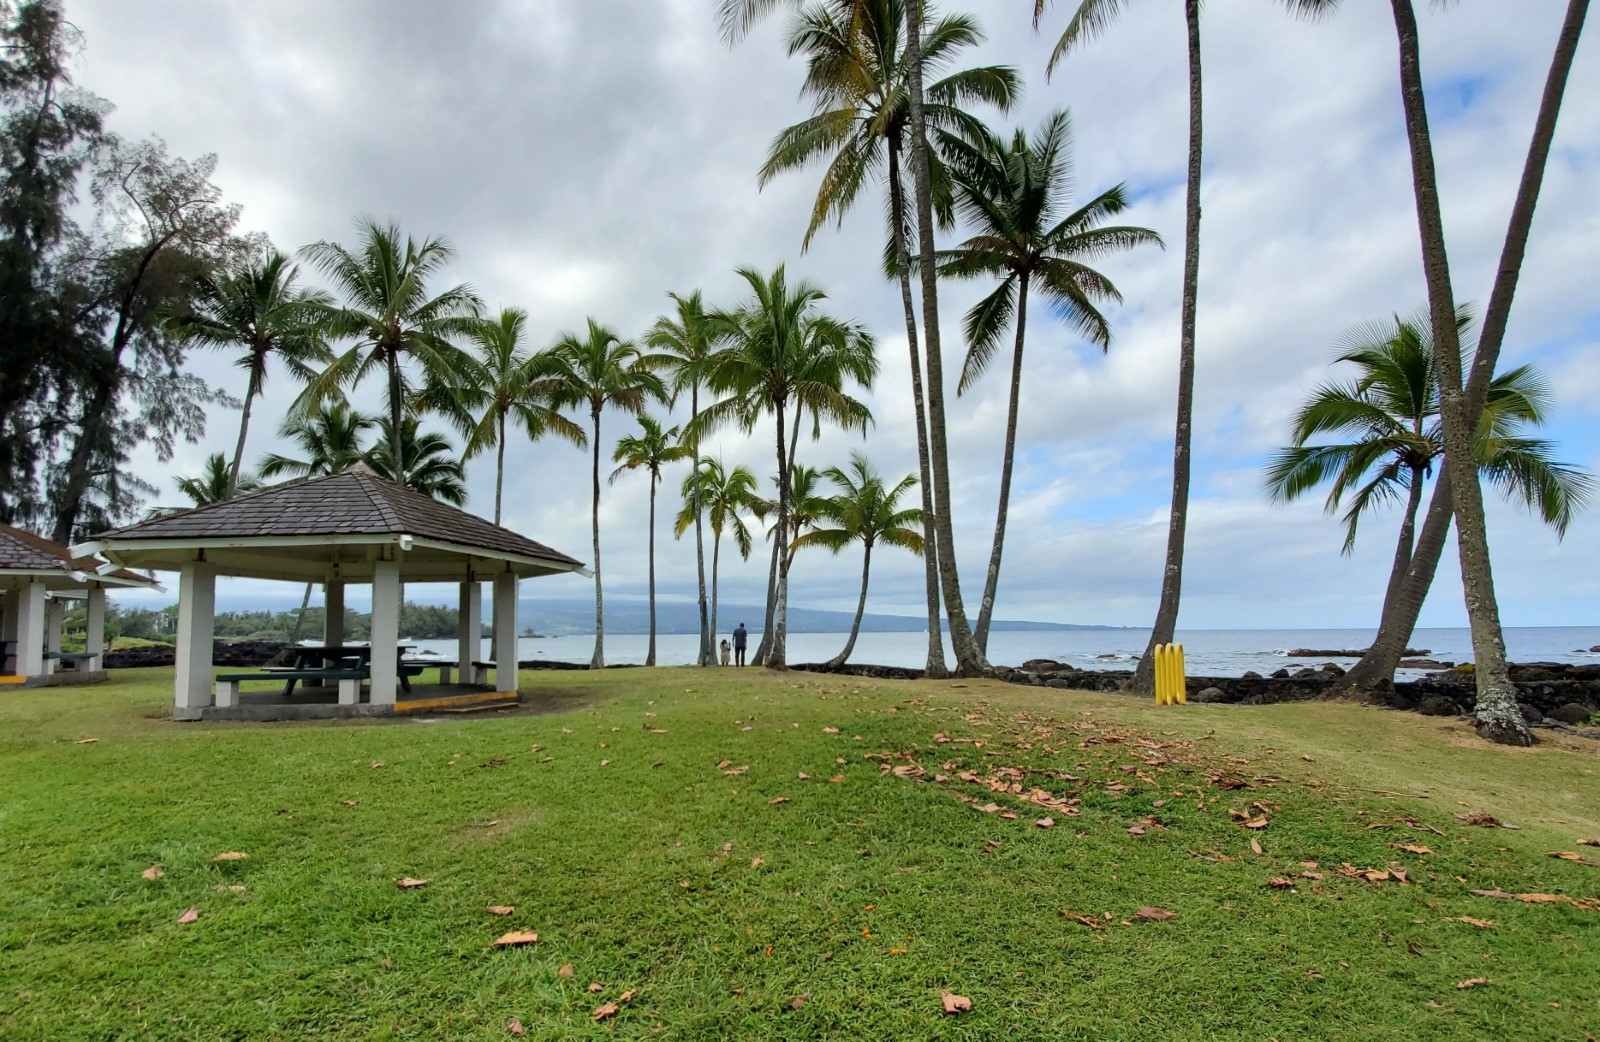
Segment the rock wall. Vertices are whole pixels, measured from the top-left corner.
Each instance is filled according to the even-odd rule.
[[[1600,711],[1600,666],[1536,663],[1513,665],[1511,670],[1525,717],[1532,723],[1583,724]],[[1242,677],[1186,677],[1186,685],[1190,702],[1258,705],[1309,700],[1325,694],[1344,671],[1336,665],[1327,664],[1318,669],[1280,670],[1268,678],[1250,672]],[[1474,712],[1476,697],[1474,678],[1469,671],[1435,673],[1416,681],[1400,681],[1383,698],[1393,708],[1418,711],[1428,715],[1466,715]],[[1126,671],[1086,671],[1048,660],[1032,660],[1019,669],[999,669],[1002,678],[1013,683],[1056,688],[1109,692],[1123,690],[1133,675]]]
[[[235,668],[266,665],[286,647],[285,642],[269,641],[215,641],[212,662],[217,665]],[[105,669],[121,669],[172,666],[175,662],[175,648],[168,646],[145,646],[108,652],[105,656]]]

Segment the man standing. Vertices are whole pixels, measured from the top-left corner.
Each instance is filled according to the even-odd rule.
[[[745,625],[741,622],[732,634],[736,664],[739,668],[745,666],[745,661],[748,635]]]

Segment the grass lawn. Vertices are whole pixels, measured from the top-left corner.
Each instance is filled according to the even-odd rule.
[[[1151,707],[1130,698],[978,683],[894,683],[747,671],[642,670],[523,674],[532,709],[487,717],[311,724],[172,724],[170,670],[122,671],[113,685],[0,692],[0,1036],[7,1038],[445,1039],[526,1037],[712,1039],[1575,1039],[1600,1034],[1600,867],[1545,855],[1560,850],[1600,863],[1600,806],[1600,743],[1556,739],[1529,751],[1488,746],[1449,721],[1342,705]],[[1405,871],[1406,883],[1342,876],[1342,867]],[[537,944],[497,949],[490,942],[509,930],[538,931]],[[1471,895],[1472,888],[1570,899],[1533,902]],[[1521,828],[1479,827],[1456,817],[1477,810]],[[943,1014],[942,989],[971,999],[970,1012]],[[1138,918],[1140,908],[1170,910],[1176,919]]]

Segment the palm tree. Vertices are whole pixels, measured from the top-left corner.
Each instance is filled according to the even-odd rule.
[[[613,484],[623,472],[644,468],[649,478],[648,555],[649,636],[646,667],[656,666],[655,534],[655,516],[656,494],[661,478],[661,469],[667,463],[693,458],[689,447],[677,443],[680,431],[677,426],[664,430],[659,422],[647,415],[639,415],[640,433],[619,438],[612,460],[620,464],[612,473],[610,479]]]
[[[688,439],[690,458],[700,461],[697,431],[699,412],[699,394],[710,358],[715,351],[713,324],[704,307],[701,292],[697,289],[687,296],[669,293],[676,306],[676,317],[661,316],[646,333],[646,342],[664,362],[670,374],[674,398],[686,390],[690,393],[691,411]],[[708,617],[702,514],[697,499],[693,517],[695,532],[700,638],[697,665],[704,666],[712,662],[712,643],[715,630]],[[696,498],[701,494],[701,483],[691,478],[687,485]]]
[[[707,457],[700,460],[700,467],[684,479],[681,491],[684,503],[675,521],[675,536],[681,537],[698,513],[705,512],[713,535],[713,547],[710,592],[710,633],[718,634],[718,584],[721,540],[725,530],[731,532],[736,548],[744,560],[748,560],[753,546],[753,538],[748,526],[740,515],[745,512],[755,512],[757,480],[753,472],[740,465],[727,470],[720,461]]]
[[[903,3],[905,23],[906,125],[910,147],[914,213],[917,242],[917,262],[925,277],[920,278],[924,347],[926,358],[926,419],[929,465],[933,499],[938,573],[958,674],[968,676],[992,673],[972,634],[962,598],[954,544],[949,471],[948,435],[945,417],[941,329],[939,320],[934,233],[935,214],[933,165],[927,140],[924,83],[923,34],[925,3]],[[798,0],[719,0],[722,35],[730,43],[742,37],[762,17],[780,6],[796,6]],[[864,10],[868,0],[838,0],[855,17]]]
[[[819,527],[799,537],[798,544],[825,546],[836,554],[852,543],[859,542],[863,545],[862,585],[856,613],[846,645],[827,665],[834,670],[845,664],[853,650],[865,609],[873,546],[880,542],[921,555],[924,551],[924,539],[920,531],[921,511],[915,508],[900,508],[899,501],[916,483],[916,475],[908,475],[891,488],[874,470],[863,453],[854,452],[848,472],[834,466],[825,473],[840,491],[828,501],[827,520],[834,522],[835,527]]]
[[[872,350],[872,338],[863,328],[815,313],[814,309],[826,294],[804,280],[790,287],[781,264],[769,277],[745,267],[738,272],[752,290],[752,299],[737,311],[717,316],[718,333],[730,346],[715,355],[706,375],[709,390],[727,396],[707,408],[699,418],[703,430],[735,421],[748,431],[768,412],[773,416],[777,474],[790,473],[786,408],[808,409],[818,423],[823,417],[853,425],[865,424],[866,407],[843,392],[834,379],[843,377],[844,360]],[[778,561],[778,577],[768,604],[772,615],[762,642],[767,649],[766,666],[786,669],[785,642],[788,558],[786,551],[788,516],[788,487],[780,484],[777,509],[778,531],[774,552]]]
[[[1202,75],[1199,14],[1202,0],[1183,0],[1188,51],[1189,131],[1186,193],[1185,248],[1180,324],[1178,390],[1173,463],[1173,480],[1166,555],[1160,598],[1151,636],[1133,677],[1133,689],[1148,696],[1154,691],[1154,648],[1172,641],[1179,612],[1190,480],[1195,348],[1201,206],[1200,199],[1202,165]],[[1126,5],[1127,0],[1081,0],[1052,52],[1047,68],[1047,75],[1067,53],[1101,35]],[[1034,24],[1037,29],[1039,18],[1051,0],[1035,0]],[[1292,5],[1302,5],[1307,0],[1283,0]]]
[[[596,640],[590,668],[599,669],[604,667],[603,597],[599,530],[601,417],[607,405],[633,415],[641,415],[650,401],[665,401],[668,396],[664,383],[651,369],[651,363],[633,344],[622,340],[616,333],[589,318],[586,334],[564,333],[547,355],[542,391],[556,407],[586,408],[591,420],[590,444],[593,454],[592,522],[596,616]]]
[[[890,199],[886,267],[899,284],[907,334],[926,542],[935,540],[921,355],[906,245],[907,212],[902,164],[910,115],[906,65],[904,0],[836,0],[807,8],[789,34],[789,52],[806,54],[809,74],[802,92],[813,99],[814,116],[780,132],[759,175],[762,186],[779,173],[826,159],[827,170],[815,201],[804,247],[830,215],[841,222],[870,175],[882,175]],[[924,117],[935,133],[977,132],[981,124],[961,107],[979,100],[1007,111],[1021,90],[1014,68],[989,66],[958,71],[928,86]],[[950,64],[959,49],[977,44],[984,38],[974,19],[948,16],[928,27],[921,58],[925,72],[932,73]],[[926,555],[924,575],[928,617],[927,675],[945,674],[939,607],[938,565],[934,555]],[[935,165],[939,217],[944,224],[951,215],[942,167]],[[925,6],[921,14],[925,25],[930,14]]]
[[[300,460],[271,452],[263,458],[257,468],[263,479],[281,476],[312,477],[336,473],[368,458],[368,451],[362,443],[364,435],[377,427],[375,420],[350,408],[347,403],[337,401],[326,404],[307,415],[289,417],[280,427],[279,436],[297,442],[304,456]],[[314,584],[308,581],[290,640],[291,644],[298,642]]]
[[[397,226],[362,217],[357,223],[361,241],[354,251],[326,240],[310,245],[302,251],[344,296],[344,305],[320,304],[313,308],[329,338],[354,338],[355,344],[309,384],[301,402],[309,406],[337,396],[340,388],[358,383],[372,372],[382,370],[387,378],[387,393],[390,472],[404,483],[401,437],[409,396],[403,366],[408,363],[420,367],[425,385],[449,385],[452,373],[464,369],[469,360],[451,339],[474,332],[481,303],[468,284],[460,284],[431,297],[429,284],[453,255],[453,248],[442,237],[417,241],[403,235]]]
[[[167,327],[174,336],[190,343],[225,349],[243,347],[245,351],[235,362],[248,373],[239,431],[223,498],[229,498],[238,490],[243,457],[254,400],[264,388],[269,360],[277,358],[294,378],[304,383],[313,379],[316,366],[326,365],[332,357],[316,323],[311,320],[309,305],[327,305],[331,300],[325,293],[295,288],[300,269],[276,250],[263,259],[249,262],[235,272],[195,277],[189,309],[168,320]]]
[[[585,431],[551,404],[548,388],[542,381],[548,360],[541,354],[530,355],[523,350],[527,321],[526,310],[506,307],[497,316],[485,317],[473,324],[465,337],[473,348],[459,360],[461,368],[450,374],[450,383],[425,389],[421,404],[455,420],[467,438],[463,457],[468,459],[492,446],[496,453],[496,477],[493,521],[501,523],[507,429],[512,422],[521,427],[533,442],[551,433],[583,448],[588,443]]]
[[[1415,525],[1425,483],[1444,453],[1439,418],[1439,390],[1426,312],[1412,320],[1364,328],[1353,335],[1337,361],[1356,364],[1360,375],[1348,382],[1319,386],[1295,419],[1292,446],[1275,453],[1267,471],[1267,489],[1274,500],[1288,503],[1322,484],[1331,484],[1325,505],[1331,514],[1346,503],[1344,553],[1352,552],[1360,519],[1384,503],[1405,499],[1397,547],[1385,595],[1384,616],[1388,616],[1413,557]],[[1533,368],[1523,365],[1492,381],[1476,440],[1480,476],[1538,513],[1560,536],[1593,492],[1593,481],[1584,471],[1553,460],[1550,443],[1523,436],[1523,428],[1544,424],[1549,389]],[[1328,444],[1308,444],[1320,435],[1343,434],[1353,440]],[[1464,310],[1457,320],[1464,331],[1471,324]]]
[[[380,449],[375,447],[369,451],[364,461],[379,477],[402,484],[413,491],[458,507],[465,506],[467,499],[464,463],[447,438],[438,432],[420,430],[420,420],[414,416],[406,416],[399,441],[401,466],[398,477],[392,466],[391,454],[396,440],[390,431],[388,418],[378,421]]]
[[[941,252],[940,274],[962,278],[996,277],[1001,285],[969,311],[964,321],[968,351],[957,393],[965,393],[991,365],[1008,325],[1015,326],[1005,441],[1001,465],[995,532],[974,639],[986,656],[1005,537],[1016,442],[1029,291],[1037,289],[1079,336],[1108,350],[1112,330],[1097,305],[1122,299],[1112,282],[1088,264],[1108,254],[1162,241],[1156,233],[1143,227],[1106,226],[1104,222],[1127,208],[1122,184],[1112,187],[1073,212],[1065,213],[1072,178],[1071,125],[1067,112],[1057,110],[1042,122],[1032,141],[1019,129],[1008,143],[987,129],[974,139],[948,141],[947,154],[961,210],[975,233],[954,249]]]
[[[786,538],[786,563],[791,571],[800,543],[800,537],[830,516],[831,498],[821,493],[819,486],[825,472],[791,461],[787,490],[788,504]],[[777,515],[777,501],[758,498],[752,502],[751,509],[758,519],[764,521]],[[777,526],[775,521],[769,526],[768,533],[776,542]],[[773,478],[775,488],[780,482],[775,474]]]
[[[368,450],[362,443],[364,435],[377,427],[374,419],[350,408],[347,403],[335,402],[304,416],[289,417],[280,427],[279,436],[298,443],[304,458],[297,459],[270,452],[260,460],[258,470],[262,478],[288,477],[312,477],[336,473],[368,458]]]
[[[203,506],[231,499],[235,495],[257,491],[262,487],[260,482],[247,473],[237,473],[221,453],[212,453],[206,458],[201,475],[194,477],[181,477],[175,480],[178,490],[189,498],[195,507]]]
[[[1588,0],[1569,0],[1536,116],[1523,171],[1513,206],[1471,373],[1465,389],[1469,418],[1475,420],[1499,357],[1564,94],[1588,6]],[[1342,680],[1351,691],[1365,692],[1389,684],[1413,629],[1445,545],[1454,511],[1450,472],[1447,468],[1435,486],[1406,579],[1367,653]],[[1521,741],[1506,701],[1505,687],[1491,684],[1495,689],[1490,738],[1501,732]],[[1332,8],[1332,3],[1306,1],[1300,13],[1318,14]],[[1420,105],[1416,114],[1426,117]]]
[[[1547,81],[1510,224],[1486,324],[1491,334],[1472,363],[1472,383],[1463,384],[1462,359],[1454,318],[1456,311],[1422,79],[1418,28],[1411,0],[1390,0],[1398,40],[1400,82],[1439,385],[1445,468],[1450,484],[1463,589],[1473,637],[1478,733],[1494,742],[1529,746],[1534,740],[1517,705],[1517,692],[1510,679],[1492,575],[1476,456],[1475,436],[1488,382],[1495,367],[1566,82],[1587,9],[1587,0],[1570,0]],[[1314,16],[1333,10],[1340,0],[1290,0],[1290,10]]]

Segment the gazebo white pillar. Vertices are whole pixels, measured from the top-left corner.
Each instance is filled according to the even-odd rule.
[[[45,600],[44,629],[44,651],[47,655],[42,660],[43,671],[47,674],[58,672],[60,663],[58,658],[61,648],[66,603],[60,597],[52,597]]]
[[[20,585],[13,585],[5,589],[3,601],[3,622],[0,622],[0,638],[7,642],[4,646],[4,661],[0,663],[0,671],[10,672],[16,659],[20,612],[22,599]]]
[[[497,575],[494,582],[494,618],[497,625],[493,633],[494,659],[496,666],[495,687],[498,692],[516,692],[518,687],[517,644],[517,579],[514,573],[506,571]]]
[[[176,653],[175,704],[182,708],[200,708],[213,704],[213,664],[216,567],[203,562],[189,562],[180,568]]]
[[[35,676],[44,673],[44,661],[43,657],[46,625],[46,588],[42,582],[30,581],[21,586],[19,593],[15,654],[17,673],[24,676]]]
[[[400,564],[394,561],[375,562],[372,587],[370,682],[370,702],[374,705],[394,705],[397,697],[398,674],[399,614],[401,597]]]
[[[95,657],[85,664],[89,670],[104,670],[106,603],[105,588],[97,585],[91,585],[87,591],[86,602],[86,639],[85,652]]]
[[[338,646],[344,644],[345,585],[343,581],[330,581],[325,584],[324,605],[325,615],[323,641],[326,646]]]
[[[484,682],[480,672],[472,663],[480,659],[482,646],[481,601],[481,584],[471,580],[460,583],[458,613],[458,666],[462,684],[474,684]]]

